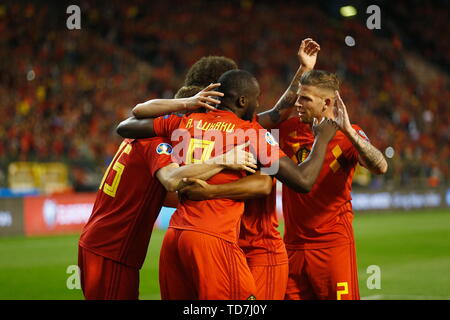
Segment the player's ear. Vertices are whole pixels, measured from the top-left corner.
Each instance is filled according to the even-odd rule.
[[[242,108],[246,106],[247,104],[247,100],[245,96],[240,96],[238,99],[237,103],[238,107]]]
[[[329,98],[325,98],[324,101],[322,112],[326,111],[328,108],[332,108],[332,107],[334,103],[333,99]]]

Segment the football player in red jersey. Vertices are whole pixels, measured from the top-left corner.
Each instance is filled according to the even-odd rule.
[[[340,130],[328,144],[324,163],[316,183],[309,193],[299,193],[283,184],[283,212],[285,219],[285,233],[284,237],[289,257],[289,278],[286,299],[359,299],[355,245],[352,226],[353,214],[350,195],[353,175],[358,162],[375,174],[384,174],[387,169],[387,164],[381,152],[372,145],[360,127],[350,122],[345,106],[339,95],[339,81],[335,75],[325,71],[314,70],[304,74],[300,81],[300,87],[296,104],[298,115],[279,124],[281,149],[295,162],[302,163],[310,153],[314,137],[311,130],[313,119],[335,118],[339,126]]]
[[[171,220],[171,224],[163,245],[160,262],[160,277],[162,297],[172,299],[244,299],[252,296],[255,290],[251,275],[246,264],[245,257],[237,245],[237,225],[243,212],[243,204],[226,198],[204,201],[188,201],[181,203]],[[128,119],[119,125],[117,132],[123,136],[140,137],[157,135],[169,137],[178,127],[192,131],[195,127],[201,131],[223,131],[223,138],[238,131],[237,128],[252,128],[266,132],[259,125],[248,120],[253,119],[259,93],[259,87],[256,79],[247,72],[240,70],[234,70],[225,73],[219,80],[222,84],[219,90],[224,93],[219,108],[205,114],[192,113],[183,117],[173,116],[154,119],[146,119],[145,125],[134,126],[135,119]],[[276,163],[279,168],[275,176],[299,192],[307,192],[312,187],[322,164],[322,158],[328,142],[335,133],[336,127],[333,121],[325,119],[316,126],[317,138],[309,159],[298,167],[280,152],[276,148],[276,144],[268,133],[264,135],[267,144],[273,147],[266,165]],[[161,107],[173,106],[169,112],[186,109],[186,102],[182,99],[159,99],[155,102]],[[240,177],[218,174],[208,182],[215,184],[235,180]],[[250,142],[258,158],[262,162],[258,149],[258,141]],[[189,146],[194,145],[193,140],[204,141],[201,137],[197,138],[194,131],[194,137],[189,140]],[[211,256],[205,253],[205,244],[210,252],[214,252],[215,259],[211,260]],[[209,150],[210,143],[202,143],[201,149]],[[186,157],[192,160],[191,149],[187,148]]]
[[[288,258],[285,246],[278,229],[278,219],[276,211],[276,197],[275,178],[270,194],[265,197],[250,200],[248,193],[253,187],[253,183],[248,179],[240,179],[241,184],[231,183],[232,187],[226,184],[218,185],[210,185],[205,181],[197,179],[188,179],[190,184],[179,191],[189,199],[204,200],[231,196],[229,191],[233,190],[232,195],[239,199],[239,195],[246,199],[244,214],[242,218],[238,244],[245,253],[248,265],[254,277],[256,286],[256,298],[264,300],[280,300],[284,299],[288,278]],[[313,69],[316,62],[320,47],[313,39],[307,38],[302,41],[297,54],[300,66],[287,89],[273,109],[258,114],[255,120],[265,127],[270,128],[280,121],[287,117],[290,111],[287,107],[295,103],[299,79],[303,73]]]
[[[190,165],[181,167],[171,159],[172,147],[166,139],[156,137],[149,139],[125,139],[122,143],[106,171],[99,188],[91,217],[83,229],[79,242],[79,262],[82,288],[86,299],[138,299],[139,291],[139,272],[145,258],[154,223],[163,204],[167,191],[176,191],[180,186],[184,177],[192,177],[207,179],[225,169],[254,171],[253,156],[239,147],[222,156],[213,158],[207,163]],[[195,98],[190,98],[191,103],[199,103]]]

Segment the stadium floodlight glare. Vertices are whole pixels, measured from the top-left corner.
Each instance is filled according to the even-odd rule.
[[[358,13],[357,12],[356,8],[350,5],[348,6],[344,6],[340,8],[340,14],[344,17],[349,17],[354,16]]]

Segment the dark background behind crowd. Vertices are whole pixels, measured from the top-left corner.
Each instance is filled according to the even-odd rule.
[[[0,3],[0,187],[6,187],[8,165],[13,161],[63,161],[69,165],[72,184],[76,190],[95,190],[121,139],[115,132],[116,125],[130,114],[130,109],[137,103],[156,97],[171,98],[179,88],[190,65],[204,55],[222,55],[235,59],[240,67],[254,73],[262,86],[261,111],[272,107],[285,90],[298,66],[296,54],[301,40],[309,36],[322,45],[316,68],[336,72],[342,81],[341,94],[349,110],[351,121],[361,126],[374,144],[383,152],[390,146],[394,151],[388,174],[372,179],[367,187],[372,189],[407,187],[435,188],[449,185],[450,90],[449,1],[389,1],[377,2],[381,9],[381,30],[369,30],[366,25],[368,1],[327,1],[321,2],[295,1],[156,1],[130,0],[126,1],[88,1],[74,2],[81,7],[81,30],[67,30],[67,3],[32,1],[24,2],[8,1]],[[356,16],[346,19],[339,14],[339,7],[350,2],[359,10]],[[348,47],[344,40],[346,36],[352,36],[357,44]]]

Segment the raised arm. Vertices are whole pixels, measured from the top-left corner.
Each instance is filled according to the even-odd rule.
[[[116,129],[116,132],[121,136],[125,138],[146,138],[153,137],[156,135],[153,128],[153,118],[164,115],[180,112],[193,111],[199,108],[216,109],[208,104],[209,103],[219,104],[221,101],[211,98],[211,96],[223,96],[222,92],[212,91],[221,84],[212,84],[207,87],[192,97],[176,99],[154,99],[137,105],[133,110],[133,116],[121,122]]]
[[[336,91],[335,95],[337,106],[337,115],[339,119],[337,122],[341,131],[347,136],[359,153],[359,162],[370,171],[374,174],[386,174],[388,167],[388,165],[382,153],[367,140],[361,137],[352,126],[345,105],[342,100],[338,91]]]
[[[254,174],[229,183],[214,185],[208,184],[207,182],[197,179],[186,179],[186,186],[179,190],[179,195],[190,200],[197,200],[197,201],[223,198],[237,200],[244,200],[258,198],[268,196],[272,189],[272,179],[270,176],[262,174],[259,171]]]
[[[302,41],[297,54],[300,64],[300,65],[289,86],[273,108],[267,111],[258,114],[258,121],[263,127],[267,129],[275,127],[279,123],[287,119],[289,116],[296,101],[300,78],[304,73],[313,69],[317,59],[317,55],[320,50],[320,46],[316,42],[309,38]]]
[[[287,157],[284,157],[279,160],[279,169],[275,177],[292,189],[300,193],[306,193],[311,190],[321,170],[326,153],[328,143],[334,136],[338,128],[336,123],[332,120],[323,118],[320,124],[317,124],[317,120],[314,118],[313,131],[316,137],[310,153],[306,160],[297,165]]]
[[[153,99],[136,105],[132,110],[133,116],[137,119],[152,118],[172,113],[177,113],[194,111],[200,108],[205,108],[213,111],[215,108],[207,103],[210,103],[216,105],[220,103],[220,101],[212,97],[219,97],[223,96],[223,93],[213,90],[220,86],[219,82],[214,84],[211,84],[192,97],[173,99]]]

